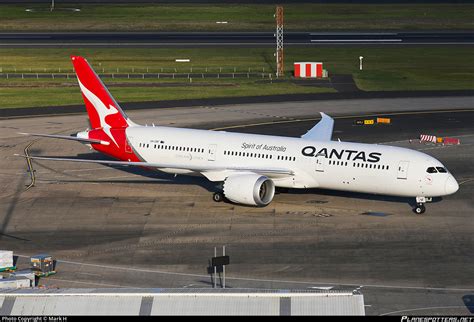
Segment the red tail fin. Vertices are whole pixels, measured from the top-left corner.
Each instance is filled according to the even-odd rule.
[[[129,126],[128,118],[114,99],[100,79],[84,57],[76,56],[71,56],[72,61],[78,80],[89,117],[91,126],[94,129],[105,128],[125,128]]]

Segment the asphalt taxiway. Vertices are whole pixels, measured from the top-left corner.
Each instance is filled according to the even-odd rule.
[[[74,32],[63,33],[59,32],[40,32],[28,33],[0,33],[0,47],[46,47],[69,46],[94,47],[113,46],[126,47],[139,45],[148,47],[159,46],[190,46],[194,47],[217,46],[243,46],[248,45],[275,46],[275,36],[273,32],[119,32],[84,32],[80,33]],[[408,45],[421,44],[452,45],[473,44],[474,36],[472,32],[460,31],[462,32],[285,32],[285,46],[339,45],[384,44]]]
[[[102,157],[79,143],[24,137],[16,132],[71,134],[88,127],[86,114],[0,120],[0,238],[2,249],[11,249],[19,256],[18,267],[26,267],[29,255],[46,252],[58,257],[58,274],[39,282],[50,287],[209,287],[213,284],[206,268],[215,248],[225,245],[232,263],[227,268],[227,286],[259,288],[332,288],[359,289],[364,294],[367,314],[471,314],[472,305],[468,303],[474,293],[472,249],[473,245],[474,183],[474,101],[471,95],[459,97],[372,99],[271,103],[136,110],[127,113],[136,123],[199,128],[290,136],[300,136],[319,119],[318,111],[323,111],[337,118],[333,139],[396,145],[420,150],[436,157],[451,171],[461,185],[458,193],[427,205],[426,215],[414,215],[407,199],[312,189],[304,191],[294,190],[276,195],[274,201],[263,209],[224,203],[214,203],[211,198],[212,184],[201,178],[164,175],[139,169],[126,169],[97,165],[34,161],[36,185],[25,191],[30,179],[25,160],[13,157],[34,140],[29,150],[31,155]],[[460,146],[424,145],[415,141],[421,133],[461,138]],[[391,117],[392,125],[354,126],[355,118],[377,116]]]

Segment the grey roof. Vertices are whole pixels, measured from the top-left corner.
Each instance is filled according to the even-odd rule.
[[[227,289],[74,289],[37,289],[14,289],[0,291],[0,312],[4,315],[365,315],[364,300],[361,294],[350,291],[294,290]]]
[[[150,293],[151,295],[162,294],[186,294],[190,293],[195,294],[209,293],[222,294],[244,293],[257,294],[313,294],[332,295],[351,294],[355,294],[355,291],[351,290],[332,290],[310,289],[263,289],[241,288],[186,288],[32,288],[30,289],[12,289],[0,291],[0,296],[4,293],[13,294],[21,294],[25,293],[32,294],[65,294],[102,293],[109,293],[113,294],[122,293],[132,294],[137,293],[141,294],[146,293]]]

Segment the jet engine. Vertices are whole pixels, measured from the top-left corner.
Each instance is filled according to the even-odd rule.
[[[273,181],[267,177],[256,174],[248,173],[250,174],[238,174],[227,177],[223,185],[223,192],[226,198],[231,201],[237,203],[255,206],[266,206],[272,201],[275,191],[275,186]]]

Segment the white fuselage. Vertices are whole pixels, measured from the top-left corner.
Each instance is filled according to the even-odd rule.
[[[414,150],[384,145],[329,141],[315,141],[296,138],[202,130],[162,127],[148,127],[139,126],[127,128],[126,132],[129,143],[137,155],[145,162],[156,163],[175,164],[177,168],[161,169],[166,172],[181,174],[194,174],[198,172],[185,169],[213,168],[217,170],[236,167],[263,168],[267,167],[289,169],[295,174],[272,179],[277,187],[298,188],[319,188],[409,197],[436,197],[454,193],[458,188],[457,183],[449,172],[439,173],[428,173],[427,169],[431,167],[445,168],[438,160],[426,154]],[[212,181],[225,181],[225,173],[208,171],[209,175],[202,173]]]

